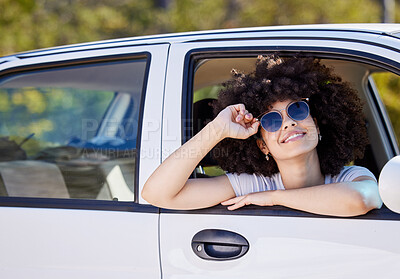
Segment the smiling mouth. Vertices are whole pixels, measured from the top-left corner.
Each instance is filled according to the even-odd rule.
[[[290,141],[295,141],[305,136],[306,133],[296,133],[291,135],[283,141],[281,142],[283,143],[292,142]]]

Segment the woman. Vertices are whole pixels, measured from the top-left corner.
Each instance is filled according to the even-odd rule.
[[[364,168],[355,166],[343,167],[356,158],[362,157],[367,140],[361,105],[356,92],[317,60],[310,58],[291,58],[283,59],[275,55],[265,57],[259,56],[255,72],[246,75],[233,70],[233,79],[226,83],[214,107],[218,115],[198,133],[164,161],[151,176],[143,187],[142,198],[157,206],[176,209],[195,209],[209,207],[221,203],[232,210],[251,204],[263,206],[280,205],[313,213],[337,216],[352,216],[364,214],[372,209],[381,207],[382,202],[379,196],[376,180],[372,173]],[[220,165],[228,174],[212,178],[187,179],[204,156],[214,148],[214,154]]]

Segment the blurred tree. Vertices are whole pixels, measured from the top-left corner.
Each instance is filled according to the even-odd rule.
[[[155,2],[155,6],[157,7],[164,8],[168,8],[171,2],[171,0],[156,0]]]
[[[394,22],[395,14],[395,0],[377,0],[381,5],[381,22],[386,23],[392,23]]]
[[[383,0],[284,0],[280,1],[272,0],[249,0],[245,1],[233,0],[106,0],[99,1],[92,0],[0,0],[0,31],[2,35],[0,42],[0,56],[20,51],[81,42],[160,33],[201,30],[253,26],[322,23],[381,22]],[[400,13],[395,13],[395,21],[400,21]],[[400,5],[395,5],[395,11],[399,9]]]

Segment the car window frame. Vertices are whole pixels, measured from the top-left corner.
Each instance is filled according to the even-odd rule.
[[[35,63],[21,66],[16,66],[4,69],[0,73],[0,79],[6,79],[16,75],[24,74],[32,72],[59,69],[70,67],[78,67],[83,65],[88,66],[111,62],[115,62],[140,59],[146,59],[146,64],[140,100],[139,116],[138,131],[136,143],[136,155],[134,189],[134,201],[127,201],[103,200],[79,199],[71,199],[24,197],[16,197],[0,196],[0,207],[21,207],[44,208],[76,209],[99,210],[124,211],[158,213],[158,208],[147,204],[139,204],[140,149],[142,133],[142,129],[144,109],[152,55],[150,51],[138,51],[138,52],[122,54],[111,54],[99,56],[77,58],[68,60]]]
[[[328,47],[288,46],[273,47],[269,46],[259,47],[242,46],[240,47],[205,47],[193,48],[187,52],[184,59],[182,91],[181,126],[181,135],[182,145],[193,136],[192,117],[193,93],[193,84],[197,60],[205,59],[243,57],[249,56],[254,57],[257,55],[278,52],[285,56],[293,56],[300,53],[303,56],[312,56],[317,58],[345,60],[363,63],[378,67],[400,75],[400,63],[379,56],[371,53],[356,50],[352,50]],[[342,218],[315,214],[280,206],[265,207],[251,206],[238,209],[234,211],[230,211],[219,205],[210,208],[197,210],[177,210],[161,209],[160,213],[179,214],[204,214],[262,216],[295,217],[328,218]],[[400,220],[400,214],[393,212],[383,205],[382,208],[373,210],[364,215],[351,217],[347,218],[354,219],[391,220]],[[396,151],[397,143],[392,141],[391,137],[388,135],[389,142],[392,148],[393,156],[398,155]],[[374,96],[375,100],[379,96]],[[377,109],[381,110],[380,105]]]

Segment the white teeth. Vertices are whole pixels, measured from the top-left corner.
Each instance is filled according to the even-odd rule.
[[[304,134],[300,133],[298,134],[294,134],[290,136],[284,141],[285,143],[291,139],[295,138],[295,137],[303,135]]]

